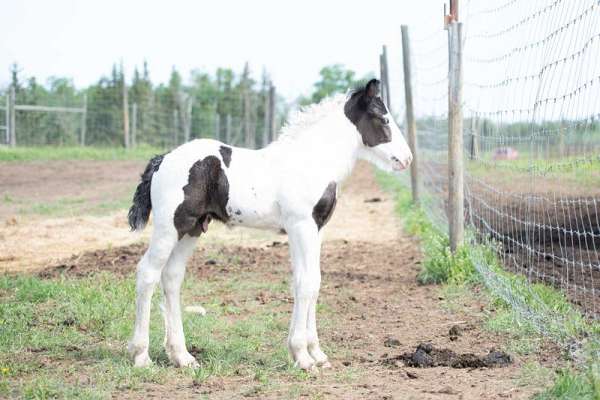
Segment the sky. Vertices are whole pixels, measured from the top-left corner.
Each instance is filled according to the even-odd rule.
[[[43,83],[50,76],[71,77],[77,87],[86,86],[109,74],[113,63],[123,62],[129,78],[135,67],[147,60],[153,82],[166,82],[174,65],[185,77],[193,68],[213,73],[217,67],[230,67],[239,72],[247,60],[254,75],[257,79],[266,68],[279,92],[289,99],[309,93],[322,66],[338,63],[356,71],[359,76],[379,72],[379,54],[383,43],[399,48],[401,24],[417,22],[434,15],[442,19],[442,0],[362,0],[305,0],[301,1],[281,0],[157,1],[121,0],[85,1],[63,0],[2,0],[2,23],[0,27],[0,88],[8,85],[10,64],[17,62],[24,78],[34,76]],[[389,57],[399,57],[399,53],[392,52]]]

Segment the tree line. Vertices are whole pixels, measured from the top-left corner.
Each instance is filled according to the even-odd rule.
[[[155,84],[151,78],[149,68],[145,61],[141,69],[135,68],[131,77],[126,78],[122,65],[114,64],[110,73],[88,87],[77,89],[70,78],[51,78],[43,85],[34,77],[23,79],[19,68],[16,64],[11,67],[11,85],[2,92],[7,96],[11,86],[15,89],[15,104],[85,108],[85,145],[118,146],[125,145],[124,125],[128,115],[130,135],[135,130],[137,143],[163,147],[169,147],[196,137],[214,137],[224,139],[227,133],[234,139],[250,135],[251,142],[258,146],[262,144],[266,127],[269,122],[267,115],[269,106],[268,99],[271,84],[268,74],[264,70],[259,81],[253,78],[248,63],[239,74],[230,68],[218,68],[213,74],[195,69],[185,81],[179,71],[173,66],[168,82]],[[82,119],[73,114],[48,112],[16,111],[16,128],[19,145],[74,145],[79,143]],[[287,110],[282,101],[277,101],[275,109],[275,123],[281,123]]]

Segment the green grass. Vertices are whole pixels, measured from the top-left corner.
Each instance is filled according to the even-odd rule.
[[[150,354],[156,365],[146,369],[135,369],[124,349],[131,334],[134,312],[135,285],[132,276],[125,279],[106,273],[83,279],[63,278],[45,280],[32,276],[0,276],[0,397],[14,397],[31,399],[70,398],[96,399],[117,396],[119,392],[139,390],[150,384],[200,384],[223,377],[249,377],[255,384],[253,390],[261,392],[277,388],[282,378],[300,384],[310,376],[292,366],[285,344],[287,333],[289,304],[284,299],[288,292],[288,282],[263,282],[245,271],[220,280],[198,281],[192,278],[185,281],[183,292],[183,304],[202,303],[209,312],[205,317],[184,313],[184,325],[188,348],[194,347],[200,354],[198,360],[203,367],[195,371],[171,368],[162,346],[163,335],[162,318],[155,301],[152,315],[150,339]],[[266,291],[274,300],[264,305],[255,299],[257,291]],[[324,321],[330,312],[323,308]],[[236,301],[229,301],[233,293]],[[335,349],[327,349],[335,355]]]
[[[472,176],[482,178],[490,176],[497,182],[508,184],[514,184],[514,179],[521,179],[526,181],[531,179],[532,174],[539,176],[550,181],[567,181],[579,185],[597,185],[600,180],[600,157],[596,156],[592,157],[565,157],[558,159],[530,159],[526,157],[522,157],[516,160],[508,160],[490,161],[489,158],[476,161],[469,161],[466,167],[467,172]]]
[[[139,146],[134,149],[127,149],[115,147],[58,147],[47,146],[43,147],[18,147],[14,148],[4,147],[0,147],[0,162],[46,161],[51,160],[147,160],[156,154],[164,153],[166,150],[148,146]]]
[[[534,400],[553,400],[557,399],[564,400],[600,400],[600,362],[594,364],[584,367],[583,370],[563,369],[558,372],[553,385],[541,393],[534,396]]]
[[[473,285],[484,281],[478,274],[475,262],[495,277],[497,283],[510,293],[512,299],[528,309],[530,315],[541,316],[541,321],[532,321],[503,299],[502,293],[497,291],[493,284],[485,291],[489,304],[484,311],[485,328],[506,337],[507,351],[521,355],[531,354],[540,351],[542,342],[548,337],[564,346],[574,339],[585,344],[579,353],[580,362],[558,372],[552,385],[535,398],[540,399],[589,399],[600,400],[600,324],[588,321],[568,300],[562,292],[546,285],[528,283],[524,277],[505,272],[502,268],[493,243],[477,244],[467,232],[467,242],[453,254],[449,251],[447,235],[439,230],[427,217],[422,208],[414,205],[411,200],[410,191],[394,176],[378,172],[377,178],[381,186],[396,195],[396,210],[401,217],[407,232],[421,239],[424,256],[421,272],[418,279],[423,283],[447,283],[445,298],[451,298],[449,308],[457,307],[458,300],[467,293]],[[547,373],[541,366],[536,365],[522,372],[522,382],[536,383],[540,380],[538,375]],[[423,207],[433,206],[425,196]]]
[[[450,250],[448,237],[432,224],[421,208],[413,205],[410,193],[395,176],[378,172],[377,177],[378,182],[384,189],[395,194],[396,212],[401,216],[405,230],[410,234],[420,238],[423,249],[424,258],[421,271],[418,278],[419,282],[423,284],[434,284],[448,282],[453,283],[474,282],[477,278],[474,266],[470,259],[468,250],[466,246],[461,247],[453,254]]]

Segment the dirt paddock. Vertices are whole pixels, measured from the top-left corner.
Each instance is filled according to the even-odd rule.
[[[555,356],[510,356],[510,361],[497,367],[482,364],[472,368],[452,368],[449,364],[417,369],[402,360],[403,354],[412,352],[421,344],[451,351],[457,354],[473,353],[479,356],[491,354],[505,344],[506,339],[481,328],[483,300],[475,295],[458,308],[448,306],[448,301],[437,287],[417,285],[416,279],[421,260],[418,243],[402,233],[400,220],[395,217],[392,197],[378,188],[371,168],[361,163],[344,188],[335,215],[326,229],[322,255],[323,279],[320,302],[329,309],[319,331],[325,349],[330,344],[340,349],[332,357],[333,368],[319,373],[303,384],[304,390],[291,397],[347,399],[526,399],[537,389],[517,384],[524,363],[533,359],[549,365]],[[76,279],[103,272],[129,278],[145,249],[149,228],[143,236],[129,234],[125,221],[125,210],[120,210],[101,216],[82,215],[52,218],[19,214],[13,206],[7,205],[0,209],[3,218],[0,230],[0,270],[11,273],[30,273],[46,279]],[[229,230],[215,224],[201,241],[188,267],[188,280],[221,279],[242,274],[258,281],[283,282],[289,275],[287,236],[244,229]],[[95,163],[79,162],[71,168],[53,167],[43,182],[26,174],[36,174],[35,169],[11,165],[1,173],[0,180],[18,171],[20,178],[13,177],[1,190],[14,198],[33,196],[40,202],[61,192],[66,196],[78,193],[90,201],[98,201],[99,196],[122,190],[122,186],[135,180],[144,163],[110,162],[110,172],[103,171],[96,177],[89,171],[100,170]],[[248,394],[246,390],[252,379],[224,377],[199,386],[187,380],[142,386],[139,390],[113,393],[114,398],[142,398],[168,396],[172,398],[195,398],[199,395],[222,399],[246,397],[267,398],[283,398],[282,392]],[[291,313],[291,297],[274,299],[272,293],[261,292],[255,296],[263,304],[277,300],[286,303]],[[231,300],[243,306],[245,300],[230,292]],[[340,381],[339,375],[352,370],[351,379]],[[54,184],[55,190],[37,188]],[[105,194],[95,193],[96,188]]]

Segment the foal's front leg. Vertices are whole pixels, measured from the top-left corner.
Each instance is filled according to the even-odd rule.
[[[292,286],[294,298],[294,304],[288,340],[288,346],[296,365],[302,369],[309,370],[315,366],[315,360],[309,352],[309,311],[314,301],[316,305],[321,279],[319,262],[320,244],[317,227],[312,218],[295,223],[286,228],[289,238],[293,272],[293,282]],[[316,335],[316,320],[314,320],[314,331]],[[311,334],[311,344],[314,344],[314,338]]]
[[[325,368],[330,368],[331,364],[329,363],[327,355],[321,350],[318,337],[316,318],[316,310],[319,292],[317,292],[311,299],[308,310],[307,329],[307,348],[310,355],[315,361],[317,366]],[[320,254],[322,239],[322,230],[318,234],[319,241],[318,239],[319,246],[317,263],[318,267],[319,279],[320,281]]]

